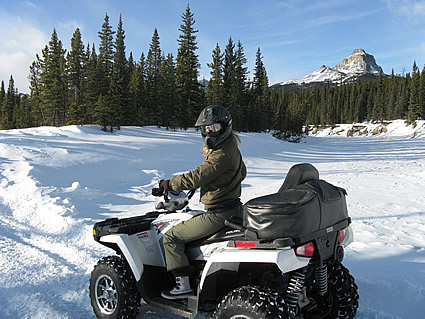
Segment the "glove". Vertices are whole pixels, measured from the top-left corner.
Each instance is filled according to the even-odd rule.
[[[152,195],[156,196],[158,197],[163,195],[165,191],[166,192],[168,192],[170,190],[169,185],[169,180],[160,180],[159,183],[159,187],[157,188],[153,188],[152,191]]]
[[[170,190],[169,185],[169,180],[160,180],[159,183],[159,187],[165,191],[168,192]]]

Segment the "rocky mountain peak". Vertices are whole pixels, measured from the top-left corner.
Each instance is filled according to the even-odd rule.
[[[359,79],[366,79],[378,76],[380,72],[384,73],[382,69],[376,62],[374,56],[367,53],[362,49],[355,49],[352,54],[334,67],[333,68],[323,65],[317,70],[299,79],[293,79],[283,82],[278,83],[273,87],[290,86],[294,88],[314,85],[322,85],[325,83],[331,83],[338,84],[357,81]]]
[[[379,72],[382,72],[382,68],[376,63],[374,56],[367,53],[362,49],[355,49],[352,54],[334,67],[334,69],[345,73],[349,71],[356,73],[372,73],[379,74]]]

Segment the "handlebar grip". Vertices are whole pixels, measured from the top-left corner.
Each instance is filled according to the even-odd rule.
[[[160,188],[153,188],[152,191],[152,195],[158,197],[162,196],[164,192],[164,190]]]

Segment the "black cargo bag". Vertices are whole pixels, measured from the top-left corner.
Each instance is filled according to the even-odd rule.
[[[243,225],[256,233],[259,239],[272,239],[290,237],[294,239],[298,239],[319,230],[325,229],[347,219],[348,215],[345,197],[347,192],[343,189],[332,185],[323,180],[315,179],[293,186],[289,189],[281,190],[277,193],[255,198],[247,202],[243,208]]]

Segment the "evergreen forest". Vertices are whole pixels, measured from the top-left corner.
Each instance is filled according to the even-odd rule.
[[[421,71],[414,61],[412,72],[401,75],[380,75],[374,79],[339,85],[327,84],[321,87],[314,87],[288,91],[271,89],[260,48],[258,48],[255,58],[255,67],[250,78],[242,41],[235,41],[230,37],[224,49],[218,43],[211,53],[211,61],[208,65],[211,76],[209,80],[199,81],[199,58],[197,54],[198,46],[194,15],[188,5],[182,16],[179,32],[177,56],[162,51],[158,31],[154,30],[148,52],[136,59],[131,51],[127,56],[125,42],[125,34],[121,15],[115,31],[110,24],[107,12],[98,34],[99,42],[98,48],[93,44],[83,45],[80,29],[75,29],[68,53],[54,29],[50,40],[29,67],[30,94],[19,94],[11,74],[7,88],[2,80],[0,91],[0,129],[25,128],[29,127],[97,124],[110,133],[122,126],[145,126],[152,125],[172,129],[193,127],[199,112],[207,105],[220,104],[229,109],[233,118],[233,128],[238,131],[273,131],[276,137],[286,139],[303,134],[303,127],[310,125],[332,125],[343,123],[405,119],[410,124],[419,119],[425,119],[425,68]]]

